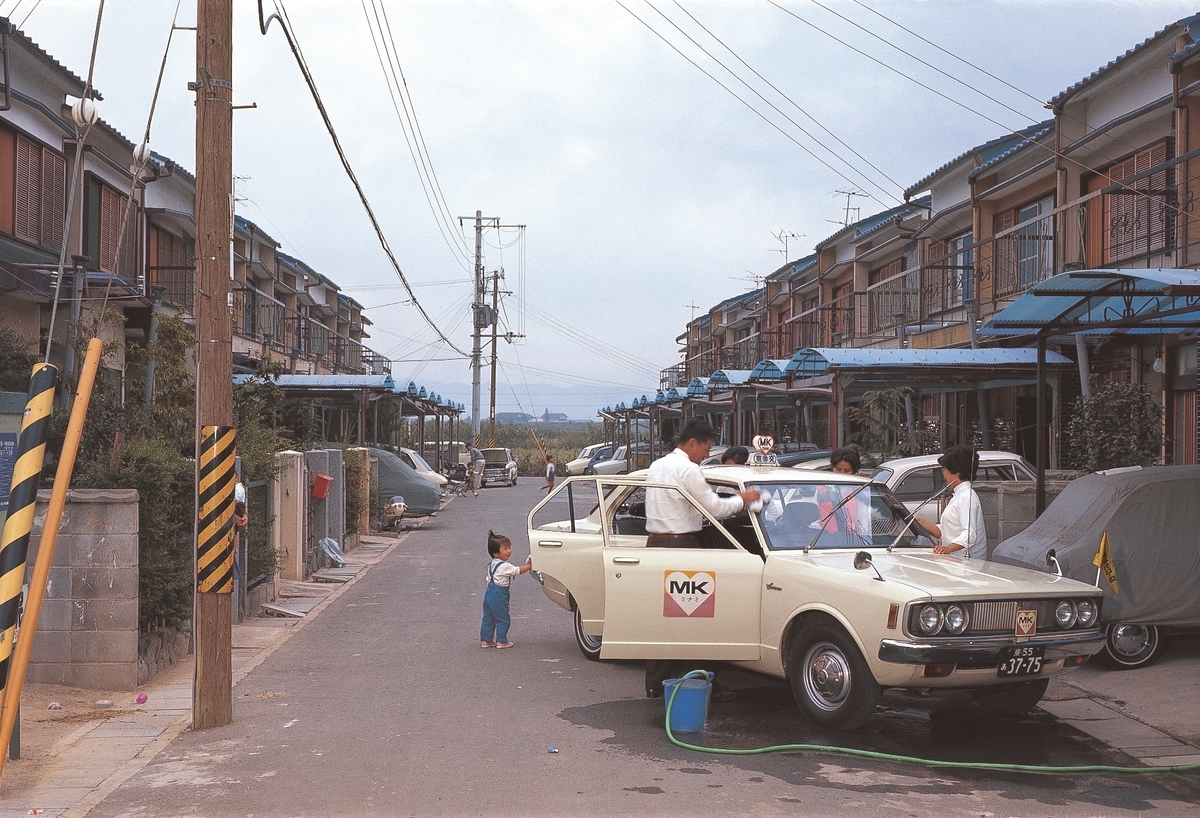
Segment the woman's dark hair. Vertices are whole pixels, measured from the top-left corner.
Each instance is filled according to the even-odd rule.
[[[743,446],[734,446],[725,450],[721,456],[721,463],[725,464],[732,460],[733,464],[740,465],[746,464],[749,456],[749,452],[747,448]]]
[[[489,555],[493,557],[497,557],[502,546],[508,544],[511,548],[511,542],[506,536],[496,534],[493,530],[489,530],[488,535],[487,546]]]
[[[843,461],[848,463],[852,468],[855,474],[861,470],[861,459],[857,450],[849,447],[834,449],[830,456],[830,466],[835,467]]]
[[[938,459],[938,464],[964,481],[973,481],[978,468],[979,458],[978,454],[973,447],[963,444],[957,444],[947,449]]]

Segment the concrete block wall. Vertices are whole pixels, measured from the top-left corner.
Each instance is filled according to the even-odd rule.
[[[70,490],[61,523],[26,677],[28,682],[61,684],[82,688],[130,690],[136,689],[138,662],[138,493],[132,489]],[[46,516],[49,491],[39,492],[26,576],[32,573]]]

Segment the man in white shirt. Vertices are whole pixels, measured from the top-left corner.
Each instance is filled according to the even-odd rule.
[[[915,518],[927,532],[941,540],[934,549],[935,554],[954,554],[960,558],[987,559],[987,538],[981,501],[970,485],[977,470],[979,458],[973,447],[961,444],[950,447],[938,460],[943,469],[943,477],[947,487],[953,490],[952,497],[940,516],[938,526]]]
[[[719,518],[731,516],[759,498],[759,490],[751,489],[726,497],[719,496],[706,481],[698,464],[709,455],[716,433],[706,421],[693,419],[682,427],[676,449],[652,464],[647,473],[646,482],[680,486],[713,516]],[[680,492],[669,489],[646,487],[647,547],[705,548],[700,532],[704,517]],[[677,660],[649,659],[646,664],[645,687],[648,697],[657,698],[663,695],[663,681],[690,670],[689,663]],[[735,694],[714,684],[711,696],[713,701],[728,701]]]
[[[715,439],[715,431],[705,420],[693,419],[685,424],[680,433],[677,448],[653,463],[647,473],[646,482],[676,485],[687,491],[704,509],[717,518],[729,517],[760,497],[757,489],[749,489],[728,497],[719,496],[706,481],[698,464],[708,456]],[[699,534],[704,516],[680,492],[664,489],[646,488],[646,526],[649,536],[647,547],[703,547]]]

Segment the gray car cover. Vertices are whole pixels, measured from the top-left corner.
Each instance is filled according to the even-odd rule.
[[[1037,520],[1021,533],[996,545],[992,560],[1047,571],[1046,554],[1053,548],[1065,575],[1092,585],[1097,581],[1097,567],[1093,564],[1103,535],[1107,531],[1118,591],[1114,591],[1102,576],[1099,583],[1104,592],[1101,621],[1167,625],[1200,625],[1200,466],[1171,466],[1130,470],[1117,473],[1088,475],[1072,481]]]

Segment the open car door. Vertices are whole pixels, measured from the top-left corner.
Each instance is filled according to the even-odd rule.
[[[705,548],[647,548],[645,535],[618,534],[629,529],[628,505],[604,504],[606,538],[603,553],[605,616],[601,657],[608,659],[673,659],[758,660],[760,653],[760,605],[764,559],[744,549],[685,492],[676,487],[650,485],[649,490],[678,492],[706,518]]]

